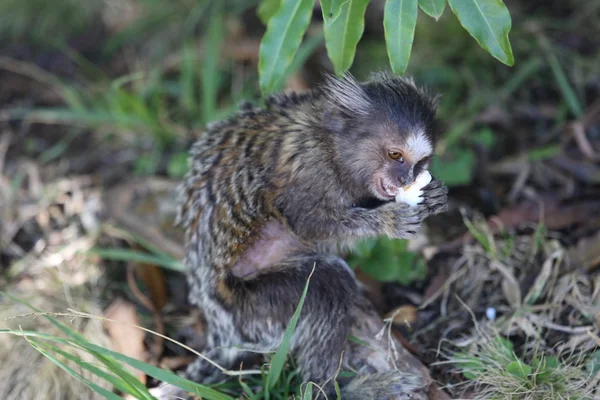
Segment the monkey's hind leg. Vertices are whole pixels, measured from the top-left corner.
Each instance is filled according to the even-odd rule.
[[[301,316],[292,339],[291,350],[299,366],[300,372],[306,379],[319,384],[333,381],[350,327],[350,300],[358,294],[358,289],[346,263],[338,257],[318,254],[309,254],[289,258],[252,279],[242,279],[230,276],[197,303],[203,308],[207,326],[207,344],[202,354],[225,369],[237,370],[242,360],[246,366],[259,353],[274,352],[280,344],[287,326],[298,305],[308,279],[314,268]],[[213,383],[227,378],[219,369],[205,359],[199,358],[184,371],[187,379],[203,383]]]
[[[341,357],[349,332],[351,319],[350,314],[352,299],[359,294],[355,280],[344,261],[338,257],[315,254],[311,254],[288,259],[268,272],[248,280],[230,278],[209,298],[204,298],[202,303],[208,328],[207,348],[202,353],[223,367],[232,370],[239,369],[239,362],[248,352],[230,350],[233,344],[238,349],[254,349],[262,351],[274,352],[281,343],[286,328],[298,305],[308,279],[314,267],[300,318],[292,339],[291,352],[297,363],[301,376],[305,382],[313,382],[326,390],[329,399],[335,399],[333,380],[339,367]],[[219,370],[201,357],[187,367],[184,374],[186,378],[202,383],[210,383],[225,377]],[[169,384],[151,390],[161,400],[172,399],[174,395],[184,397],[183,393]]]
[[[300,317],[292,338],[291,351],[303,379],[333,389],[333,380],[339,367],[343,351],[349,332],[351,319],[350,314],[352,300],[359,292],[357,285],[346,263],[339,257],[321,254],[307,254],[289,258],[274,268],[272,272],[261,275],[251,280],[238,282],[234,287],[237,299],[241,288],[245,291],[238,316],[238,322],[244,336],[254,342],[274,351],[280,344],[288,324],[300,301],[301,296],[310,275],[314,268]]]
[[[348,383],[339,380],[342,387],[342,400],[377,400],[420,399],[418,392],[426,385],[420,374],[393,370],[387,360],[387,352],[379,351],[374,354],[378,361],[372,360],[373,354],[354,348],[361,345],[349,340],[349,335],[369,335],[368,339],[377,342],[379,348],[383,344],[375,339],[375,327],[382,327],[381,319],[360,292],[350,268],[341,258],[322,254],[312,254],[288,259],[274,271],[243,283],[245,293],[239,317],[242,334],[256,343],[263,343],[274,351],[280,343],[287,325],[298,304],[309,275],[314,268],[300,318],[292,339],[292,353],[304,382],[312,382],[324,391],[328,399],[336,399],[334,380],[340,368],[348,367],[359,374]],[[320,393],[321,389],[315,389],[313,399]],[[368,360],[359,359],[364,355]]]
[[[352,312],[352,321],[350,334],[359,340],[347,342],[344,355],[344,368],[354,371],[358,374],[349,384],[343,386],[342,393],[342,400],[410,399],[415,400],[424,400],[428,398],[427,393],[429,388],[430,378],[428,369],[399,342],[392,335],[388,336],[386,331],[389,327],[384,324],[379,315],[366,298],[362,294],[356,298]]]

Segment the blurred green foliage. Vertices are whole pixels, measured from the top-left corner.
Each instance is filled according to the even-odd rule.
[[[424,279],[427,274],[426,265],[423,259],[416,253],[408,250],[408,242],[404,240],[389,239],[385,237],[374,239],[366,239],[361,241],[354,252],[348,259],[349,265],[353,268],[361,267],[359,268],[371,278],[383,282],[393,282],[408,285],[414,281]]]

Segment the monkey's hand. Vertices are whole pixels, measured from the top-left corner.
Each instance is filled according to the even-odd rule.
[[[421,226],[421,223],[424,218],[421,207],[412,207],[407,204],[398,202],[389,202],[379,208],[381,212],[380,216],[383,220],[384,229],[384,233],[391,238],[409,239],[415,236]]]
[[[447,211],[448,207],[447,200],[448,188],[438,179],[434,178],[428,185],[423,188],[423,195],[422,193],[423,200],[417,207],[422,216],[423,219],[428,217],[434,215]]]

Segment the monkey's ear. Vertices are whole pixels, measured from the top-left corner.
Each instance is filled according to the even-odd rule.
[[[348,116],[365,116],[371,113],[373,109],[373,105],[369,97],[362,86],[347,72],[340,78],[327,74],[325,80],[322,90],[325,95],[328,104],[332,110],[336,109],[344,114]]]

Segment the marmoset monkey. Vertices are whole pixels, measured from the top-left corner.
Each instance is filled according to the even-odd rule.
[[[362,84],[347,76],[340,79],[329,77],[322,86],[306,94],[282,94],[268,98],[264,109],[248,105],[229,120],[212,125],[198,139],[191,149],[190,169],[180,190],[181,204],[178,220],[186,230],[186,264],[189,271],[190,301],[203,309],[208,327],[206,355],[221,366],[236,370],[248,351],[275,351],[298,303],[310,273],[315,266],[301,316],[293,338],[291,350],[304,380],[324,386],[326,391],[333,394],[333,382],[347,338],[351,321],[351,310],[360,294],[352,272],[344,261],[333,253],[337,248],[350,246],[358,239],[383,235],[393,238],[410,238],[417,232],[423,219],[446,210],[447,188],[436,178],[423,189],[423,201],[414,208],[394,200],[397,190],[413,182],[420,171],[427,169],[434,150],[436,100],[408,79],[379,74]],[[400,393],[399,380],[376,375],[356,377],[357,383],[342,388],[342,398],[355,400],[386,399]],[[188,366],[186,377],[201,382],[214,382],[220,371],[201,358]]]

